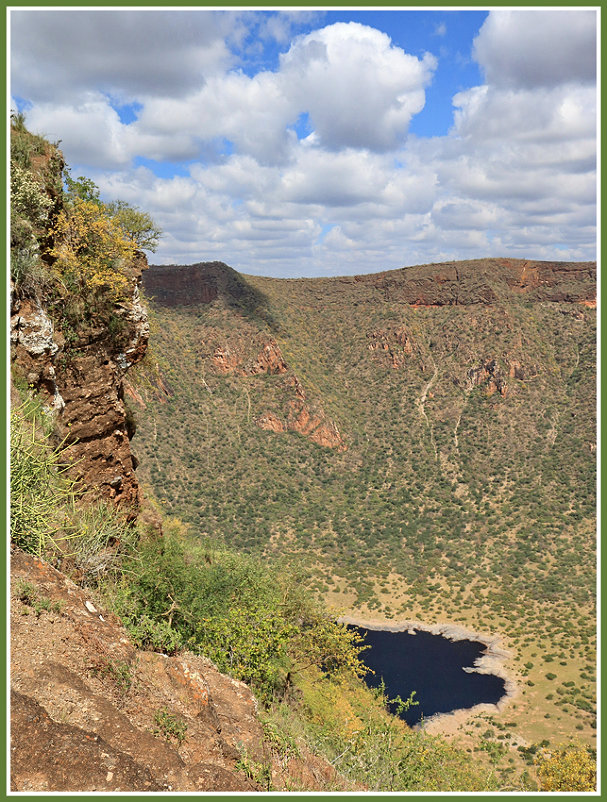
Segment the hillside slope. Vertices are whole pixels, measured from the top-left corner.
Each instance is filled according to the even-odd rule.
[[[150,298],[157,365],[126,388],[129,404],[141,421],[133,446],[142,460],[143,476],[168,509],[177,512],[198,529],[246,551],[286,555],[311,567],[311,584],[339,609],[391,618],[458,621],[502,634],[513,651],[524,690],[523,707],[533,710],[531,736],[551,733],[565,739],[580,728],[592,741],[594,720],[596,314],[596,265],[490,259],[407,268],[369,276],[287,280],[245,276],[220,263],[153,267],[145,275],[145,293]],[[549,697],[542,664],[528,659],[533,651],[560,658],[559,680],[574,683],[577,695],[567,690]]]
[[[11,659],[13,678],[11,689],[12,728],[15,735],[12,743],[11,782],[13,791],[262,791],[271,783],[274,791],[292,787],[309,790],[350,787],[322,760],[300,746],[299,754],[286,761],[271,749],[258,715],[258,704],[249,687],[219,672],[207,658],[184,652],[174,657],[136,649],[117,617],[91,602],[91,595],[42,560],[18,551],[12,554]],[[247,776],[245,764],[269,767],[265,785]]]
[[[14,791],[267,790],[533,790],[562,759],[588,768],[588,777],[567,776],[568,789],[593,788],[594,668],[593,530],[593,265],[522,263],[502,260],[430,266],[346,279],[286,282],[242,276],[222,263],[150,270],[148,287],[158,299],[150,325],[138,291],[146,262],[141,253],[160,234],[149,216],[122,202],[103,203],[92,180],[71,178],[58,147],[26,131],[23,115],[11,115],[11,780]],[[442,615],[498,630],[512,648],[520,695],[504,702],[497,717],[482,714],[453,745],[427,731],[413,731],[389,713],[387,697],[364,686],[359,641],[317,597],[386,618],[417,613],[425,622]],[[143,500],[130,443],[139,418],[138,453],[157,495],[189,524],[158,511],[148,486]],[[575,740],[573,752],[548,749],[547,730],[556,743]]]
[[[170,538],[148,501],[144,511],[130,443],[135,424],[123,400],[125,373],[145,356],[150,325],[138,291],[147,262],[131,229],[122,227],[113,208],[100,202],[95,185],[86,179],[71,180],[57,146],[28,132],[20,114],[11,123],[11,441],[10,778],[12,791],[253,791],[274,789],[350,789],[358,784],[341,778],[327,762],[302,745],[277,749],[265,730],[251,688],[219,671],[202,653],[193,637],[185,649],[163,616],[165,599],[159,592],[163,629],[141,615],[153,632],[168,634],[164,641],[142,644],[114,613],[122,590],[132,607],[148,601],[134,595],[136,561],[150,539],[159,553],[169,548]],[[156,571],[152,587],[185,571],[183,561],[168,566],[169,578]],[[148,218],[132,209],[128,219],[148,226]],[[121,573],[126,559],[132,559],[129,576]]]

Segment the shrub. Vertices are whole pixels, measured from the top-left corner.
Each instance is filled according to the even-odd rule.
[[[154,718],[156,728],[153,730],[154,734],[161,734],[168,742],[174,737],[181,746],[185,739],[187,730],[187,725],[184,720],[172,713],[166,708],[156,711]]]
[[[101,677],[106,677],[110,679],[121,696],[125,696],[131,688],[133,683],[133,678],[131,668],[128,662],[121,660],[114,660],[100,655],[96,662],[89,667],[90,672],[95,675]]]
[[[126,627],[136,645],[142,648],[171,655],[178,651],[182,644],[182,640],[179,633],[175,631],[167,621],[154,619],[143,614],[136,619],[126,619]]]
[[[26,605],[33,609],[38,618],[42,612],[52,612],[60,614],[64,606],[63,600],[52,602],[50,598],[40,595],[38,588],[32,583],[25,580],[18,580],[15,584],[15,596]]]
[[[115,608],[136,641],[147,648],[170,652],[182,646],[207,655],[224,671],[252,684],[264,702],[279,697],[289,688],[291,673],[313,665],[325,671],[362,672],[355,636],[344,627],[333,622],[302,591],[296,578],[284,569],[270,568],[254,558],[210,549],[172,532],[170,525],[162,538],[143,541],[124,564],[126,576],[114,596]]]
[[[72,204],[61,211],[57,218],[52,232],[55,243],[48,253],[55,259],[54,267],[58,277],[67,292],[82,296],[91,304],[102,299],[112,304],[126,297],[130,282],[122,269],[134,259],[136,248],[135,243],[125,235],[123,229],[106,212],[103,206],[92,200],[82,200],[78,198]]]
[[[538,775],[541,791],[594,791],[596,787],[596,760],[588,748],[569,745],[561,748],[546,757],[542,756],[539,760]]]
[[[42,185],[38,181],[32,172],[13,162],[11,166],[11,214],[17,217],[24,217],[35,225],[43,225],[48,221],[53,202]]]
[[[11,413],[10,450],[10,513],[11,539],[20,549],[39,556],[50,546],[57,547],[65,522],[65,505],[74,498],[75,484],[66,474],[69,464],[60,461],[65,450],[62,445],[52,449],[49,440],[49,433],[34,421],[28,421],[25,416],[32,413],[32,403],[27,403]]]

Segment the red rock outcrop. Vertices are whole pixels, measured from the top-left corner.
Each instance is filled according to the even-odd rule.
[[[280,419],[276,414],[269,412],[259,417],[256,422],[261,429],[278,433],[287,431],[287,426],[284,420]]]
[[[129,441],[133,433],[124,402],[124,378],[127,370],[144,357],[149,337],[149,324],[139,291],[142,273],[148,266],[142,253],[127,271],[132,288],[131,297],[114,309],[122,323],[120,338],[112,338],[105,326],[95,327],[85,322],[67,348],[63,335],[55,330],[52,322],[42,305],[33,299],[13,299],[11,322],[12,361],[16,370],[38,394],[53,416],[57,435],[69,446],[64,457],[74,464],[71,473],[89,493],[100,494],[120,506],[130,518],[135,516],[139,500],[139,488]]]
[[[504,396],[507,394],[508,386],[496,360],[490,359],[483,363],[481,366],[469,369],[467,375],[469,386],[480,386],[485,385],[487,394],[490,396],[497,392]]]
[[[407,357],[413,353],[413,340],[411,335],[404,325],[402,325],[393,329],[385,330],[384,329],[368,333],[369,343],[368,350],[382,352],[389,358],[391,366],[395,368],[401,367],[405,362]]]
[[[243,376],[249,376],[261,374],[276,375],[284,373],[289,369],[275,340],[271,339],[261,345],[261,349],[252,357],[245,353],[243,349],[233,349],[227,344],[216,346],[212,358],[213,367],[219,372],[225,375],[232,374]]]
[[[159,791],[188,792],[222,791],[241,792],[265,790],[238,768],[242,756],[252,764],[268,765],[275,790],[299,789],[313,791],[330,786],[350,790],[329,764],[311,754],[304,744],[298,745],[300,756],[285,760],[271,750],[258,717],[256,700],[247,685],[220,673],[208,659],[187,652],[172,656],[136,650],[116,616],[105,611],[72,581],[40,559],[16,550],[11,556],[11,789],[15,792]],[[181,722],[185,738],[179,740],[159,727],[157,714],[163,711]],[[21,589],[23,581],[49,603],[50,610],[37,613]]]
[[[304,388],[296,376],[292,375],[285,378],[283,385],[289,393],[293,393],[294,397],[288,400],[286,416],[282,417],[273,412],[267,412],[261,415],[255,422],[261,429],[277,433],[294,432],[306,437],[321,446],[342,451],[347,450],[347,445],[336,424],[327,418],[323,410],[318,407],[313,408],[307,403]]]

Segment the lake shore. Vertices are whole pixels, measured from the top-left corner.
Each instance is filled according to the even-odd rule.
[[[353,615],[341,615],[338,622],[369,629],[396,632],[407,632],[412,635],[417,631],[425,631],[453,641],[468,640],[480,643],[485,646],[485,653],[475,660],[474,665],[463,670],[471,672],[495,675],[504,680],[504,694],[496,704],[483,703],[472,707],[459,709],[434,715],[423,722],[423,730],[433,734],[454,734],[466,721],[470,716],[485,712],[491,714],[502,711],[518,693],[518,686],[505,668],[505,662],[511,657],[511,653],[502,647],[500,635],[475,631],[450,623],[429,624],[418,620],[405,620],[397,621],[380,618],[365,618]]]

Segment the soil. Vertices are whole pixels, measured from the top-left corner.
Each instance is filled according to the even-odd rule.
[[[11,556],[11,785],[12,791],[209,791],[322,790],[347,787],[331,766],[301,745],[298,756],[287,760],[274,753],[266,742],[256,699],[247,685],[220,673],[208,658],[186,652],[173,656],[136,650],[117,617],[105,611],[94,596],[42,560],[15,549]]]

